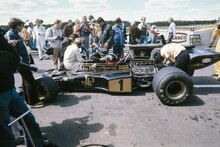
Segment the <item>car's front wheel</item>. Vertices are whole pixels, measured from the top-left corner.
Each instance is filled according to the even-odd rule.
[[[49,102],[53,100],[57,97],[59,90],[58,86],[54,80],[52,78],[48,77],[42,77],[38,79],[37,80],[37,87],[38,97],[44,101],[47,102]]]
[[[191,78],[188,74],[181,70],[175,67],[166,67],[162,69],[154,76],[153,83],[153,89],[156,94],[161,101],[163,103],[167,105],[177,105],[184,102],[185,101],[192,97],[193,91],[193,82]]]

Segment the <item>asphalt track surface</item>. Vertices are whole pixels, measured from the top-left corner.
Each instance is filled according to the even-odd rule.
[[[214,71],[213,65],[209,67],[196,71],[193,78],[194,84],[194,95],[192,99],[180,106],[167,106],[162,104],[151,89],[145,90],[137,90],[128,95],[113,95],[103,92],[85,92],[61,93],[54,101],[43,108],[37,109],[33,109],[32,111],[40,125],[42,132],[46,132],[49,139],[60,147],[78,147],[91,144],[102,144],[111,147],[210,147],[220,147],[220,99],[219,95],[220,91],[220,83],[215,78],[210,76]],[[52,68],[52,60],[45,60],[39,61],[35,55],[36,66],[40,69],[33,76],[38,77],[47,69]],[[20,76],[16,73],[16,87],[21,84]]]

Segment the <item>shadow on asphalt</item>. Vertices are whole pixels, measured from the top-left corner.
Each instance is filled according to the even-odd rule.
[[[135,89],[130,93],[109,93],[110,95],[115,96],[125,96],[127,97],[132,96],[143,96],[147,94],[145,93],[150,93],[148,94],[153,93],[155,92],[153,91],[152,87],[148,88],[141,88]]]
[[[98,132],[103,129],[104,125],[100,123],[98,123],[88,124],[90,116],[86,116],[81,118],[76,118],[64,120],[61,124],[54,122],[51,123],[52,126],[44,127],[41,128],[42,131],[46,133],[47,133],[47,137],[49,138],[52,143],[54,143],[60,147],[75,147],[80,144],[80,140],[85,140],[83,139],[89,138],[90,133],[93,133]]]
[[[86,95],[79,97],[76,96],[72,94],[64,93],[59,95],[58,95],[55,101],[51,102],[52,103],[48,103],[48,105],[54,105],[62,107],[68,107],[79,104],[79,101],[83,101],[91,99],[91,96],[90,95]]]
[[[201,106],[205,104],[205,102],[197,96],[195,95],[193,95],[192,98],[179,105],[178,104],[178,108],[180,106]]]

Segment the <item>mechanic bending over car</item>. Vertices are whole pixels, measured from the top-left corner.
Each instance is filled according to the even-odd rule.
[[[82,59],[81,51],[82,39],[76,36],[78,34],[71,36],[72,38],[71,37],[72,44],[68,46],[64,54],[64,59],[63,64],[64,62],[64,67],[68,70],[72,70],[77,71],[80,67],[82,61],[84,61],[83,57]]]
[[[167,61],[169,61],[171,65],[176,67],[186,72],[187,74],[188,72],[188,65],[190,61],[190,58],[189,53],[184,46],[180,45],[181,44],[170,43],[165,45],[161,48],[160,53],[163,59],[163,61],[164,65]]]

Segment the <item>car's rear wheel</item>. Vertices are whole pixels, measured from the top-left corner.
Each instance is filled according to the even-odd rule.
[[[161,101],[163,103],[167,105],[177,105],[191,98],[193,93],[193,82],[191,78],[188,74],[181,70],[175,67],[168,67],[161,69],[154,77],[152,85],[153,85],[153,89],[156,94]]]
[[[38,79],[37,80],[37,90],[39,98],[46,102],[49,102],[55,99],[56,99],[57,96],[59,91],[58,85],[56,83],[52,78],[48,77],[42,77]]]

